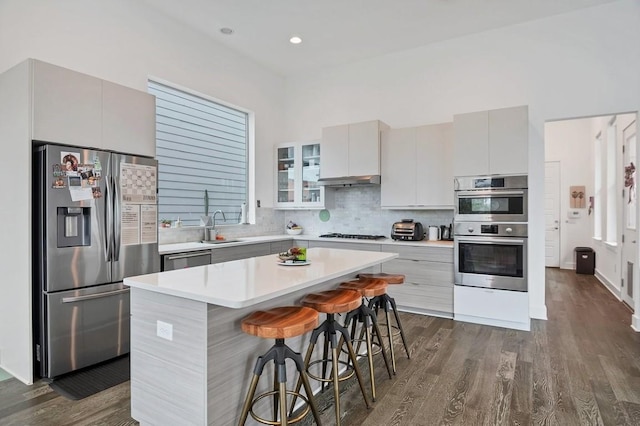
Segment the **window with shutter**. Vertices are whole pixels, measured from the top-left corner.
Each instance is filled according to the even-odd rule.
[[[179,217],[185,225],[199,225],[201,216],[207,214],[211,216],[218,209],[224,213],[225,221],[220,214],[216,218],[216,225],[221,223],[234,224],[240,222],[241,204],[246,202],[248,197],[248,130],[249,114],[199,95],[150,80],[148,84],[148,92],[156,96],[156,137],[158,168],[158,214],[161,219],[175,220]]]

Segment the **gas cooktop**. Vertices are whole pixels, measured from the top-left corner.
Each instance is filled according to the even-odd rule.
[[[332,233],[324,234],[318,237],[325,238],[341,238],[352,239],[373,240],[384,239],[387,237],[380,235],[373,235],[353,234]]]

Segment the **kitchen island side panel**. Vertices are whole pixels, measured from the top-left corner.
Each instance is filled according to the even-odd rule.
[[[253,312],[279,306],[300,305],[300,301],[307,293],[333,289],[341,282],[355,278],[354,274],[325,282],[325,283],[249,307],[240,309],[227,308],[208,304],[208,373],[207,377],[208,397],[208,425],[236,424],[250,383],[257,358],[265,353],[276,342],[272,339],[261,338],[243,333],[241,329],[241,319]],[[286,339],[285,343],[304,358],[308,346],[311,332],[304,335]],[[269,362],[265,368],[258,385],[256,395],[270,390],[273,385],[273,363]],[[293,389],[298,376],[293,362],[287,361],[287,389]],[[312,359],[318,359],[321,355],[322,344],[318,344]],[[320,388],[319,383],[311,379],[311,385],[315,392]],[[270,416],[270,410],[266,412],[257,408],[257,415]],[[319,323],[325,320],[325,314],[319,314]],[[247,424],[257,424],[250,416]],[[270,407],[269,402],[256,407]],[[337,316],[341,324],[344,320]]]
[[[200,425],[206,424],[206,370],[207,304],[205,303],[135,288],[131,288],[131,416],[142,424],[165,425],[189,424]],[[158,336],[158,321],[171,325],[172,331],[171,341]]]
[[[204,425],[235,424],[240,413],[258,356],[263,355],[274,343],[274,339],[264,339],[243,333],[240,326],[242,318],[257,310],[263,310],[278,306],[297,305],[307,293],[335,288],[341,282],[356,278],[354,273],[242,309],[228,308],[131,287],[131,416],[142,424],[165,425],[185,424]],[[311,333],[285,340],[286,344],[304,357]],[[269,390],[273,382],[273,365],[269,362],[260,380],[256,394]],[[157,320],[173,325],[173,341],[168,341],[157,336]],[[297,373],[292,362],[287,362],[288,388],[294,388]],[[313,359],[320,358],[322,346],[318,344]],[[319,389],[319,382],[311,381],[314,391]],[[324,314],[319,314],[319,322],[324,321]],[[247,424],[254,424],[250,417]]]

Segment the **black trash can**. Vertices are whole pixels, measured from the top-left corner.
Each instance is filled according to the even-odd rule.
[[[589,247],[575,247],[576,257],[576,274],[588,274],[593,275],[595,271],[595,253],[593,249]]]

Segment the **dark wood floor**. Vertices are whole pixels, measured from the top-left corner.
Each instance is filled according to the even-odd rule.
[[[410,337],[412,360],[399,356],[397,376],[391,381],[385,376],[383,366],[377,361],[378,399],[370,411],[363,408],[357,386],[351,386],[341,398],[346,412],[343,425],[422,425],[453,424],[488,425],[640,425],[640,335],[630,328],[630,311],[598,283],[593,276],[577,275],[571,271],[548,269],[546,299],[549,321],[532,321],[532,332],[524,332],[457,322],[445,319],[404,314],[403,321]],[[28,387],[12,379],[0,383],[0,425],[122,425],[137,424],[129,416],[129,383],[123,384],[81,401],[69,401],[57,395],[43,382]],[[333,411],[329,408],[322,413],[324,424],[333,424]],[[403,354],[399,345],[396,352]]]

